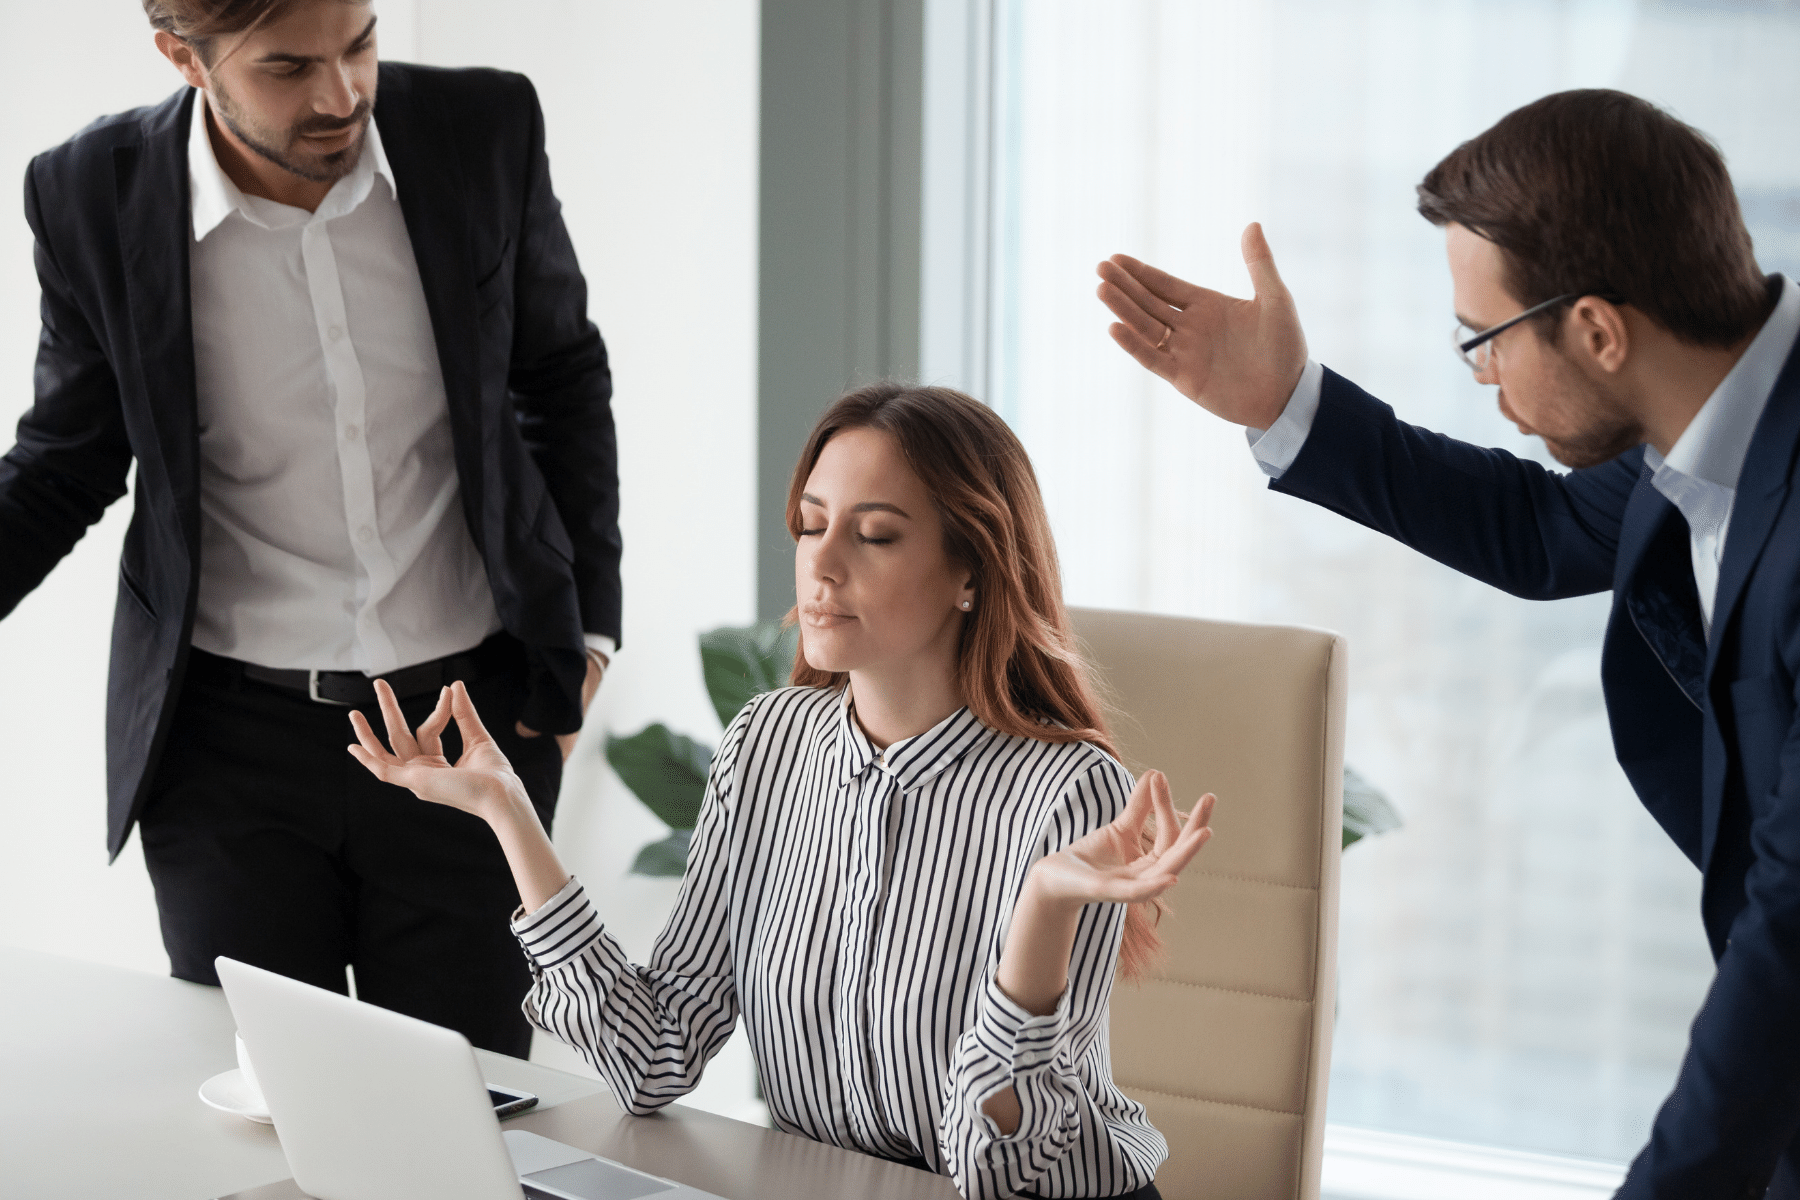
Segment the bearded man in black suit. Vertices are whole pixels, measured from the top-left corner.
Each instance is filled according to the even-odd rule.
[[[608,360],[548,175],[542,114],[529,81],[512,74],[379,63],[370,0],[143,0],[158,47],[189,85],[160,104],[104,119],[32,161],[24,188],[43,300],[35,400],[0,468],[0,616],[14,608],[138,475],[122,561],[107,706],[108,850],[115,856],[138,825],[175,976],[211,984],[220,953],[342,992],[349,966],[361,998],[460,1030],[478,1045],[523,1056],[530,1032],[518,1008],[529,977],[504,920],[518,901],[501,853],[478,821],[450,809],[421,810],[403,790],[373,783],[347,754],[350,710],[373,710],[373,678],[386,678],[418,721],[452,680],[463,679],[494,724],[546,827],[552,818],[563,759],[621,633],[617,472]]]

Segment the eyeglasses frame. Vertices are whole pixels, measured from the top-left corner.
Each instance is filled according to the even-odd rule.
[[[1453,345],[1465,365],[1478,372],[1486,370],[1487,362],[1479,363],[1469,356],[1471,352],[1511,328],[1559,304],[1591,295],[1613,304],[1623,304],[1623,299],[1615,294],[1595,291],[1582,291],[1559,295],[1531,307],[1509,319],[1483,330],[1470,339],[1464,340],[1457,335],[1465,327],[1459,324],[1453,332]]]

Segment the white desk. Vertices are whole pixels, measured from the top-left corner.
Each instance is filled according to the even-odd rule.
[[[299,1197],[272,1128],[208,1108],[196,1096],[201,1081],[235,1066],[232,1017],[219,989],[0,946],[0,1198],[199,1200],[235,1194],[238,1200],[288,1200]],[[677,1105],[653,1118],[632,1118],[619,1111],[602,1084],[505,1056],[478,1051],[487,1080],[538,1094],[540,1106],[507,1122],[734,1200],[866,1197],[872,1200],[955,1200],[948,1179]]]

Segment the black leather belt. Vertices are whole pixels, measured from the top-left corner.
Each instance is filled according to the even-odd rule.
[[[298,693],[319,704],[351,707],[376,705],[375,678],[384,679],[400,699],[436,692],[459,678],[465,681],[480,678],[503,668],[507,634],[495,634],[475,648],[373,677],[358,671],[315,670],[270,668],[216,655],[194,648],[191,652],[189,671],[199,677],[223,681],[234,677]]]

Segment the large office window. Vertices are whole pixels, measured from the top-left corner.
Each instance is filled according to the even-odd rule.
[[[1541,459],[1541,444],[1518,435],[1448,349],[1453,307],[1440,234],[1415,214],[1413,186],[1439,157],[1519,104],[1564,87],[1618,86],[1663,104],[1716,139],[1728,157],[1765,270],[1800,270],[1800,149],[1790,125],[1800,106],[1800,9],[1785,3],[1481,0],[997,0],[993,30],[992,300],[987,339],[990,399],[1026,440],[1045,487],[1073,603],[1337,628],[1349,636],[1352,658],[1348,759],[1404,813],[1405,828],[1349,850],[1343,875],[1340,1007],[1330,1110],[1334,1122],[1622,1161],[1638,1148],[1671,1081],[1712,969],[1698,921],[1698,875],[1643,812],[1613,761],[1596,671],[1607,597],[1535,605],[1502,595],[1321,510],[1267,491],[1238,430],[1212,419],[1140,370],[1107,339],[1093,264],[1124,250],[1197,281],[1243,295],[1238,231],[1261,219],[1303,318],[1312,354],[1394,404],[1406,420]]]

